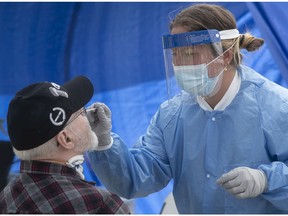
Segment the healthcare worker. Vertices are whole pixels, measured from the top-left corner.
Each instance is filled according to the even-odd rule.
[[[111,191],[125,198],[143,197],[160,190],[166,186],[170,180],[174,179],[173,193],[179,213],[255,213],[259,214],[270,213],[288,213],[288,91],[263,77],[253,70],[241,64],[242,56],[239,50],[243,48],[249,51],[257,50],[265,42],[248,34],[239,34],[234,17],[230,12],[219,6],[211,4],[195,4],[180,12],[171,23],[171,35],[162,36],[169,91],[174,92],[174,80],[183,91],[161,105],[152,119],[145,135],[142,136],[134,147],[129,149],[114,132],[110,137],[111,125],[111,114],[108,107],[100,103],[92,104],[98,109],[88,117],[92,128],[98,136],[100,148],[89,154],[93,169],[104,185]]]

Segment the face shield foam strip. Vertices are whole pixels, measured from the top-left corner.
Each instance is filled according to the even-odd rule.
[[[162,37],[163,47],[165,49],[169,49],[179,47],[187,46],[204,44],[215,43],[220,42],[221,40],[220,36],[219,31],[213,29],[211,30],[207,30],[199,31],[189,32],[178,34],[169,35],[165,35]]]
[[[227,30],[219,31],[220,36],[221,40],[232,39],[236,38],[240,35],[238,30],[236,29],[229,29],[231,30]]]

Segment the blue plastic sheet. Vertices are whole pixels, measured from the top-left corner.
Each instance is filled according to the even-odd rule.
[[[9,140],[7,133],[6,117],[9,101],[18,90],[29,84],[40,81],[52,81],[60,84],[77,75],[83,74],[91,79],[95,87],[95,95],[90,102],[99,101],[106,103],[112,110],[113,131],[119,134],[128,146],[132,146],[141,134],[145,132],[151,118],[161,103],[168,98],[166,90],[164,62],[161,39],[162,35],[169,33],[169,21],[180,10],[191,4],[186,2],[72,2],[15,3],[0,3],[0,77],[1,81],[0,92],[0,140]],[[235,15],[240,33],[244,33],[248,30],[255,36],[264,38],[267,43],[258,51],[254,53],[244,52],[244,63],[253,68],[260,73],[283,86],[287,86],[286,82],[288,77],[287,66],[287,47],[286,40],[288,32],[285,27],[288,19],[286,11],[287,3],[271,3],[222,2],[217,4],[223,5]],[[172,189],[171,183],[166,188],[145,198],[140,198],[133,200],[135,207],[134,212],[141,214],[147,213],[156,214],[160,212],[165,198]],[[102,186],[87,162],[85,168],[86,179],[96,181],[99,186]],[[19,172],[19,162],[16,157],[11,172]]]

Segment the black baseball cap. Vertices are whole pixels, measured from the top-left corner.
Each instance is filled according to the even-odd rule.
[[[58,134],[65,126],[65,125],[73,113],[77,111],[88,103],[94,94],[94,89],[90,80],[84,76],[78,76],[60,86],[58,84],[51,82],[41,82],[30,85],[17,92],[15,96],[11,101],[8,108],[7,121],[8,133],[13,147],[18,150],[28,150],[34,148],[43,144]]]

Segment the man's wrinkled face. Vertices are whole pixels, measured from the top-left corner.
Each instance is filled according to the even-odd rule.
[[[75,119],[74,119],[72,123],[67,126],[67,131],[68,129],[71,133],[73,137],[71,138],[74,140],[75,144],[75,151],[79,153],[79,154],[83,154],[86,151],[90,150],[94,150],[98,145],[98,139],[96,135],[91,129],[89,122],[84,112],[83,111],[84,115],[77,115],[79,116]]]

